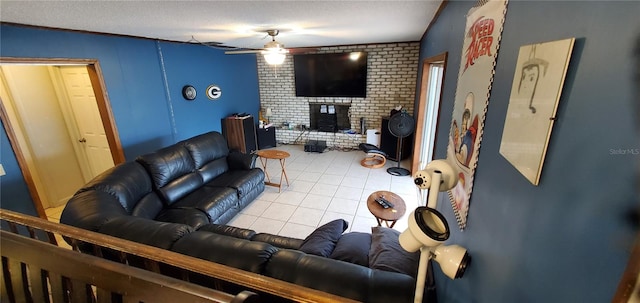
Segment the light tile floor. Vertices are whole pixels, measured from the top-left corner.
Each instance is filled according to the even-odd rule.
[[[60,217],[65,205],[61,205],[61,206],[49,208],[45,209],[45,212],[49,220],[50,221],[54,222],[59,223]]]
[[[59,223],[61,214],[65,206],[66,205],[63,205],[59,206],[45,209],[45,212],[49,221]],[[71,246],[67,244],[67,243],[59,234],[55,234],[55,236],[59,246],[71,249]]]
[[[407,207],[405,215],[395,223],[394,229],[403,232],[407,226],[407,216],[418,206],[419,192],[410,176],[393,176],[387,173],[386,168],[396,166],[398,162],[388,161],[383,168],[371,169],[361,166],[360,161],[366,154],[361,151],[326,151],[322,153],[305,153],[303,145],[279,145],[276,149],[287,151],[291,156],[286,159],[286,171],[290,186],[283,179],[283,187],[279,193],[276,187],[266,186],[265,191],[227,224],[233,226],[252,229],[256,231],[303,239],[319,226],[340,217],[349,223],[348,231],[370,232],[372,226],[377,226],[377,222],[366,206],[368,195],[379,190],[387,190],[395,193],[402,197]],[[279,183],[281,170],[277,160],[267,160],[267,170],[272,182]],[[50,221],[59,222],[63,206],[45,209]],[[408,160],[400,162],[402,167],[408,167]],[[261,162],[257,161],[257,166],[261,167]]]
[[[326,151],[322,153],[306,153],[302,145],[280,145],[276,149],[287,151],[291,156],[286,159],[286,171],[289,181],[289,187],[283,180],[283,187],[280,193],[277,187],[267,186],[263,193],[227,224],[233,226],[252,229],[258,232],[264,232],[303,239],[319,226],[332,220],[340,218],[345,219],[349,224],[348,231],[370,232],[372,226],[377,226],[377,222],[366,206],[366,200],[371,193],[380,190],[388,190],[401,196],[407,205],[407,212],[393,227],[402,232],[407,226],[407,216],[418,206],[419,192],[410,176],[392,176],[386,172],[387,167],[397,166],[397,162],[387,161],[386,167],[375,169],[366,168],[360,165],[360,160],[366,155],[361,151]],[[280,182],[280,166],[277,160],[267,160],[267,170],[272,182]],[[408,167],[408,160],[401,162],[402,167]],[[257,166],[262,165],[257,160]]]

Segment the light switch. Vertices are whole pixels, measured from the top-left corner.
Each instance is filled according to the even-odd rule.
[[[0,166],[0,176],[2,176],[6,175],[5,171],[1,163]]]

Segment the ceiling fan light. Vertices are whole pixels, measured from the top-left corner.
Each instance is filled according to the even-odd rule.
[[[271,49],[267,50],[262,52],[262,53],[266,62],[271,65],[279,65],[283,63],[286,57],[286,50],[282,49]]]

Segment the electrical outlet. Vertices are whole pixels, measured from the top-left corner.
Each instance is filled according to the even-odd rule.
[[[5,171],[1,163],[0,166],[0,176],[2,176],[6,175]]]

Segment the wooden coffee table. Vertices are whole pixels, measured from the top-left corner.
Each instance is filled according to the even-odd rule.
[[[284,175],[287,186],[289,186],[289,182],[286,173],[285,168],[285,164],[286,158],[290,157],[290,154],[288,152],[274,149],[269,149],[265,150],[259,150],[255,152],[260,158],[266,178],[265,185],[273,186],[278,187],[280,193],[282,185],[282,180]],[[279,160],[281,166],[281,170],[280,183],[275,183],[271,182],[269,175],[267,171],[267,159],[275,159]]]
[[[383,221],[387,227],[391,228],[395,225],[396,221],[402,217],[405,213],[406,209],[405,203],[401,197],[394,193],[387,191],[376,191],[369,196],[367,200],[367,206],[369,210],[374,216],[378,222],[378,226],[382,226]],[[385,208],[377,202],[375,201],[378,197],[382,197],[394,205],[392,208]]]

